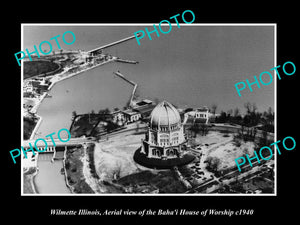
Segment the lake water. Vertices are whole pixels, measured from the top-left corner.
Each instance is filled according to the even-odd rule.
[[[245,102],[257,103],[258,111],[266,110],[270,106],[274,109],[274,86],[273,81],[270,85],[260,88],[254,87],[254,91],[244,90],[243,97],[238,97],[234,84],[247,79],[254,81],[253,75],[257,75],[274,67],[274,26],[201,26],[197,25],[187,26],[181,26],[179,30],[175,24],[170,33],[157,36],[152,33],[152,41],[146,37],[140,41],[142,45],[138,45],[135,39],[109,48],[103,51],[125,59],[135,60],[140,63],[136,65],[120,63],[113,63],[102,66],[56,84],[50,93],[53,97],[45,99],[38,110],[38,114],[44,118],[38,133],[42,136],[57,131],[63,127],[69,128],[71,120],[71,114],[74,110],[78,113],[85,113],[93,110],[97,111],[107,107],[111,108],[124,106],[130,95],[132,86],[114,75],[114,71],[120,70],[125,76],[139,85],[137,91],[142,97],[153,99],[166,100],[178,106],[197,107],[206,105],[210,106],[214,103],[218,105],[217,112],[233,109],[237,107],[243,112]],[[33,45],[69,30],[76,34],[76,43],[67,46],[62,43],[62,49],[81,49],[88,50],[119,40],[147,27],[152,31],[152,26],[100,26],[34,26],[30,25],[24,27],[24,47],[31,49]]]
[[[79,114],[90,112],[93,110],[96,112],[107,107],[111,109],[111,110],[116,107],[122,108],[130,98],[133,86],[118,77],[112,73],[112,67],[115,65],[107,64],[88,71],[66,80],[56,83],[49,93],[53,98],[45,98],[39,108],[37,112],[43,119],[37,133],[36,137],[42,137],[53,132],[56,132],[62,128],[70,129],[72,112],[75,111]]]

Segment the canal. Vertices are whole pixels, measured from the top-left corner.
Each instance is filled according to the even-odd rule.
[[[62,159],[58,159],[51,162],[52,157],[54,153],[43,153],[38,155],[38,166],[39,170],[37,174],[34,179],[35,186],[39,194],[69,194],[71,193],[66,184],[64,175],[60,172],[63,167],[63,161]],[[56,153],[56,157],[62,158],[63,154],[63,151]]]

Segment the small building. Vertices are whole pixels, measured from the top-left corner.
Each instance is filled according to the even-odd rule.
[[[187,112],[184,114],[184,118],[185,124],[189,119],[193,118],[195,123],[203,123],[208,124],[210,121],[214,116],[210,111],[208,107],[204,106],[196,109],[192,111]]]
[[[31,81],[26,81],[28,82],[24,82],[23,91],[25,93],[30,92],[28,93],[32,93],[34,91],[34,87]]]
[[[119,124],[117,125],[122,125],[124,124],[126,119],[125,118],[124,113],[120,110],[116,110],[118,111],[115,111],[111,113],[112,116],[112,120],[113,122]]]
[[[145,105],[135,108],[134,109],[140,113],[142,118],[148,118],[150,115],[152,111],[155,107],[157,105],[151,104],[149,105]]]
[[[124,110],[123,113],[125,120],[128,123],[132,123],[137,121],[141,118],[141,114],[137,111],[133,109],[126,109],[128,110]]]
[[[155,105],[153,101],[147,99],[143,99],[143,100],[135,102],[133,108],[134,110],[139,112],[140,113],[142,118],[146,118],[149,117],[153,109],[155,108],[156,104]]]
[[[153,101],[146,99],[142,99],[144,100],[138,101],[136,102],[135,105],[137,107],[148,105],[150,105],[154,104]]]

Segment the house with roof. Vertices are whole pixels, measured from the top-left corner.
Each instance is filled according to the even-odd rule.
[[[141,117],[141,116],[140,112],[137,111],[133,109],[129,109],[122,111],[122,112],[126,122],[128,123],[132,123],[138,121]]]
[[[123,111],[119,110],[118,110],[116,111],[115,111],[111,113],[112,117],[112,121],[117,124],[119,125],[123,125],[124,124],[126,119],[125,118]]]
[[[155,105],[153,101],[146,99],[142,99],[144,100],[139,101],[134,104],[133,109],[141,114],[141,118],[145,118],[149,117],[153,109],[155,108],[156,104]]]
[[[211,113],[209,108],[205,106],[204,106],[185,113],[184,116],[184,123],[187,123],[193,121],[193,123],[203,123],[207,124],[212,120],[214,119],[215,115]]]

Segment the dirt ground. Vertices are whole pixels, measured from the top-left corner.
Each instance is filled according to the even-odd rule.
[[[121,134],[111,138],[107,141],[96,144],[95,149],[95,166],[99,177],[109,179],[113,179],[115,175],[118,178],[134,173],[144,170],[148,170],[148,168],[143,167],[134,162],[133,157],[134,153],[141,145],[141,139],[144,138],[144,134],[139,134],[137,135],[125,133],[126,134]]]
[[[205,136],[197,135],[195,141],[201,148],[201,150],[204,154],[204,162],[206,157],[215,157],[220,159],[220,164],[217,170],[225,169],[235,165],[235,159],[244,155],[247,154],[250,156],[252,155],[255,147],[255,144],[252,142],[245,142],[241,141],[241,145],[239,147],[235,146],[233,140],[234,134],[232,133],[226,134],[215,131],[211,131]]]

